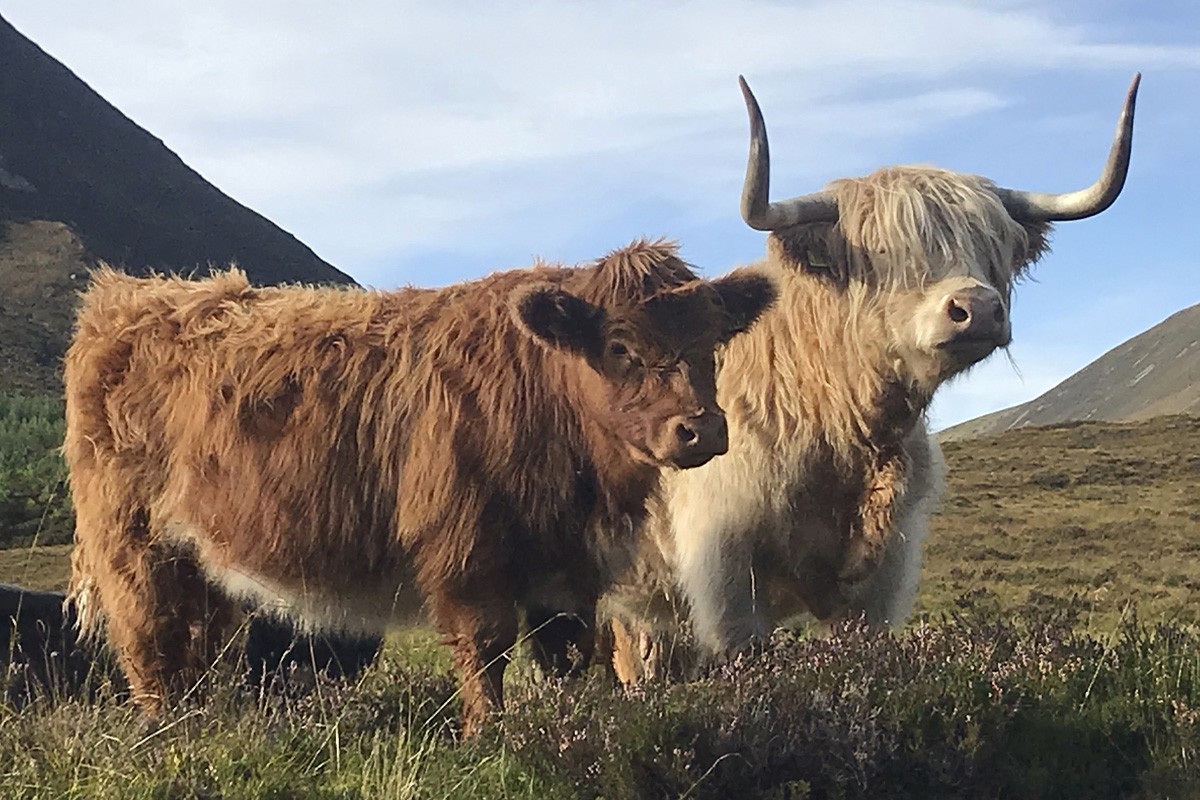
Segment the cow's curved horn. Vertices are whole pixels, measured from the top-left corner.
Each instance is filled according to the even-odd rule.
[[[1130,160],[1136,98],[1141,76],[1138,72],[1132,80],[1118,124],[1109,156],[1102,175],[1094,184],[1084,189],[1064,194],[1045,194],[1006,189],[999,189],[1000,199],[1012,217],[1019,221],[1063,221],[1083,219],[1103,212],[1116,200],[1124,185]]]
[[[774,203],[769,202],[770,157],[765,125],[760,108],[744,77],[739,75],[739,83],[744,96],[750,121],[751,135],[748,163],[741,201],[741,212],[744,220],[752,228],[762,231],[772,231],[806,222],[833,222],[839,218],[836,200],[831,193],[824,191]]]

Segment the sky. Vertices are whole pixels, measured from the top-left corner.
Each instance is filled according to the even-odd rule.
[[[771,140],[773,200],[814,191],[829,181],[897,163],[928,163],[989,177],[1014,189],[1059,192],[1082,188],[1099,175],[1131,75],[1142,72],[1130,173],[1124,194],[1098,218],[1059,224],[1050,253],[1015,293],[1012,346],[941,390],[930,413],[935,429],[1033,398],[1130,337],[1200,299],[1200,4],[1189,0],[828,0],[659,0],[655,2],[556,0],[430,2],[271,0],[0,0],[0,14],[221,190],[276,222],[361,283],[381,288],[445,284],[528,263],[536,256],[570,263],[592,259],[643,235],[676,238],[686,259],[710,277],[762,257],[765,238],[743,224],[737,212],[749,134],[736,76],[744,73],[763,107]]]

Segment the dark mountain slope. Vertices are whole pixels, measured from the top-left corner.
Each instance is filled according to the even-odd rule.
[[[102,259],[139,273],[147,269],[185,272],[238,262],[257,283],[301,282],[352,283],[351,278],[320,259],[309,248],[259,214],[234,201],[189,168],[159,140],[129,119],[0,17],[0,387],[58,393],[57,365],[68,335],[74,297],[89,266]]]

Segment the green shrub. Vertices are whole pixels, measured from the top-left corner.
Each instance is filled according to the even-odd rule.
[[[65,482],[65,470],[59,450],[62,443],[64,423],[62,402],[56,398],[15,394],[0,392],[0,548],[31,544],[35,539],[41,544],[58,544],[71,541],[72,514]]]

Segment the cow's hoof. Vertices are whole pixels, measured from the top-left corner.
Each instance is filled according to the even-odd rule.
[[[720,667],[726,667],[757,658],[767,651],[770,645],[769,637],[757,635],[752,635],[742,639],[736,644],[730,645],[713,653],[709,661],[711,666]]]

